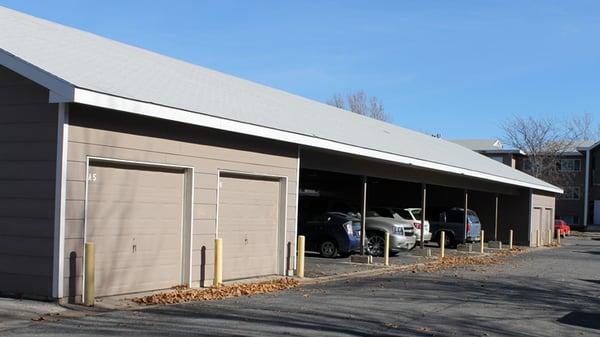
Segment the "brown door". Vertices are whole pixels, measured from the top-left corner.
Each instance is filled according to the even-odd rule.
[[[86,239],[96,244],[96,296],[103,296],[168,288],[182,283],[182,227],[184,176],[183,172],[165,171],[137,167],[115,166],[101,164],[90,165],[88,178],[88,194],[86,232]]]
[[[278,249],[279,205],[280,185],[279,181],[230,176],[220,176],[219,193],[218,235],[223,239],[223,279],[228,280],[275,274],[277,273]]]

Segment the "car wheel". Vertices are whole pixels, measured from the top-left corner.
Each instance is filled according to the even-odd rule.
[[[337,248],[334,242],[328,240],[321,242],[319,249],[321,256],[328,258],[336,257],[337,253]]]
[[[367,248],[370,255],[375,256],[383,256],[384,254],[385,244],[385,240],[381,234],[377,233],[375,234],[368,235],[367,240]]]

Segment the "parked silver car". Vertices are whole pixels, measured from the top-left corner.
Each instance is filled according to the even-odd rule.
[[[410,223],[404,223],[393,218],[380,217],[376,212],[367,212],[366,223],[366,232],[367,248],[370,255],[377,256],[383,256],[385,247],[385,233],[389,233],[390,237],[390,254],[395,255],[404,250],[409,250],[415,246],[416,240],[414,226]]]
[[[370,209],[371,215],[389,218],[393,218],[401,222],[401,223],[413,225],[415,229],[416,242],[420,242],[421,232],[421,208],[406,208],[384,207],[374,207]],[[425,220],[424,223],[424,241],[427,242],[431,240],[432,235],[430,231],[430,226],[429,221]]]

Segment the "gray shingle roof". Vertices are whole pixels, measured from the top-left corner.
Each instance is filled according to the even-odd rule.
[[[382,122],[332,107],[328,105],[152,52],[0,7],[0,49],[14,57],[38,68],[69,85],[101,93],[246,123],[327,140],[357,147],[477,172],[511,181],[515,185],[534,185],[541,190],[558,190],[554,186],[471,151],[459,145],[394,125]]]

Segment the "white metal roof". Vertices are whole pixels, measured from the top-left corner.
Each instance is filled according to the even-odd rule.
[[[558,193],[562,193],[561,189],[476,153],[456,144],[397,126],[365,117],[318,102],[125,44],[8,9],[0,6],[0,64],[5,66],[51,89],[51,101],[77,102],[264,137],[404,164]]]

